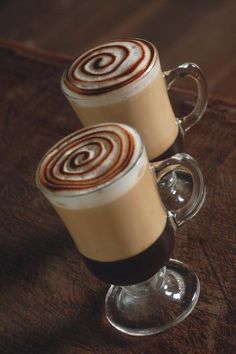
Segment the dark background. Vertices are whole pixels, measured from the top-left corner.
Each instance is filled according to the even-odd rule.
[[[169,69],[187,61],[196,62],[202,69],[207,78],[209,93],[230,98],[236,98],[233,81],[236,76],[236,63],[235,59],[236,49],[235,24],[236,4],[235,0],[116,0],[40,0],[36,1],[28,0],[0,0],[0,37],[22,41],[27,45],[76,56],[85,50],[91,47],[113,38],[129,36],[141,37],[152,41],[158,48],[163,70]],[[189,87],[189,82],[178,82],[178,85]]]

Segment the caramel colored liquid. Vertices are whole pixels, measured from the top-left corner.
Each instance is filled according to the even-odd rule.
[[[131,94],[116,103],[110,104],[109,99],[110,92],[107,96],[107,103],[102,105],[81,106],[78,100],[69,100],[73,108],[78,115],[83,125],[87,126],[104,122],[115,122],[128,124],[136,129],[140,133],[147,150],[149,160],[155,159],[166,151],[175,141],[178,133],[178,126],[168,96],[162,72],[160,71],[148,73],[154,77],[142,90],[134,94]],[[112,91],[112,95],[116,94]],[[143,83],[140,80],[140,85]],[[156,70],[154,66],[153,70]]]
[[[84,256],[90,259],[102,262],[108,262],[122,260],[136,255],[145,250],[155,242],[162,233],[166,225],[167,218],[165,209],[160,199],[152,172],[147,164],[142,174],[135,185],[128,190],[127,192],[111,202],[91,208],[77,209],[66,209],[55,205],[56,210],[64,222],[72,237],[77,247]]]

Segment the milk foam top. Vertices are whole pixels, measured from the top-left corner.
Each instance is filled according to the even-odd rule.
[[[106,93],[110,93],[120,88],[124,88],[128,85],[136,83],[138,79],[143,78],[148,74],[155,64],[157,57],[157,53],[156,49],[150,42],[140,39],[131,38],[111,41],[105,44],[96,47],[86,52],[74,60],[74,62],[68,67],[63,76],[62,81],[62,88],[65,94],[72,98],[78,99],[79,98],[83,99],[90,98]],[[157,65],[160,67],[159,60]]]
[[[141,141],[139,134],[132,128],[122,124],[112,123],[106,123],[84,128],[71,134],[52,147],[46,154],[41,161],[37,170],[36,179],[36,183],[44,194],[53,204],[67,208],[74,209],[98,206],[119,197],[137,183],[143,172],[147,164],[147,160],[146,153]]]

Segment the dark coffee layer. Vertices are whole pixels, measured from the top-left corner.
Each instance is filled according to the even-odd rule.
[[[184,137],[182,131],[181,132],[180,128],[177,136],[173,144],[163,153],[159,156],[151,160],[151,162],[161,161],[171,157],[172,156],[178,153],[180,153],[184,151]]]
[[[104,282],[116,285],[130,285],[145,281],[151,277],[167,263],[174,249],[174,231],[169,222],[168,221],[161,235],[149,248],[137,255],[120,261],[110,262],[103,262],[95,261],[83,256],[85,264],[90,271],[92,273],[98,278]]]

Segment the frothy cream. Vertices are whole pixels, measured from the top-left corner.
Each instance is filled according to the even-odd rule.
[[[110,100],[113,98],[117,101],[117,89],[122,88],[122,95],[130,93],[130,85],[135,92],[141,85],[136,85],[141,79],[144,81],[150,81],[148,74],[156,63],[157,56],[157,52],[155,48],[150,42],[140,39],[122,39],[124,40],[111,41],[103,45],[94,48],[86,52],[77,58],[66,70],[62,78],[62,91],[71,99],[81,99],[82,105],[93,104],[103,101],[104,94],[108,94]],[[115,97],[112,96],[113,91],[116,91]],[[157,61],[158,67],[160,69],[159,61]],[[129,86],[129,90],[123,90]],[[146,84],[143,81],[142,86]]]
[[[36,181],[39,187],[48,199],[53,203],[73,209],[83,208],[106,203],[118,197],[124,193],[135,184],[142,174],[147,163],[146,153],[142,145],[140,137],[134,129],[122,124],[108,123],[84,128],[66,137],[51,148],[42,159],[39,165],[36,176]],[[112,194],[110,191],[111,185],[112,187]]]

